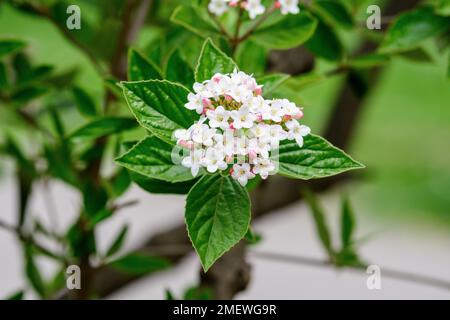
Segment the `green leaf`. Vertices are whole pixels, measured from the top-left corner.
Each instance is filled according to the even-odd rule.
[[[0,62],[0,90],[5,89],[9,84],[8,76],[6,66],[4,63]]]
[[[136,183],[142,189],[151,193],[160,194],[187,194],[193,186],[199,179],[174,183],[155,179],[149,178],[145,176],[129,170],[132,181]]]
[[[25,249],[25,272],[28,279],[34,290],[38,293],[40,297],[45,297],[46,292],[45,287],[45,283],[42,277],[34,259],[33,251],[32,247],[27,245]]]
[[[269,95],[277,88],[285,82],[290,76],[286,74],[276,73],[278,74],[271,74],[263,76],[264,77],[257,78],[257,82],[259,85],[263,85],[263,94],[265,95]]]
[[[267,49],[257,44],[252,41],[244,41],[238,48],[235,57],[237,65],[239,66],[241,70],[249,74],[255,74],[259,73],[262,74],[266,70],[266,66],[268,51]],[[248,53],[251,52],[251,54]]]
[[[211,300],[214,298],[212,289],[208,287],[193,287],[188,289],[187,289],[184,295],[183,299],[186,300]]]
[[[131,184],[131,181],[130,176],[127,170],[125,169],[120,169],[110,182],[112,195],[113,196],[117,198],[124,194],[128,189]]]
[[[188,88],[192,88],[194,81],[194,72],[187,62],[182,58],[179,50],[175,50],[169,58],[167,63],[166,72],[166,76],[167,80],[180,83],[184,85],[184,86]]]
[[[436,14],[443,16],[450,16],[450,1],[448,0],[437,0],[436,4],[435,5],[435,10]]]
[[[11,39],[1,39],[0,42],[0,58],[2,58],[7,55],[9,55],[18,51],[25,47],[26,44],[23,41]]]
[[[341,219],[341,240],[343,249],[350,248],[352,244],[353,233],[355,228],[355,220],[354,216],[353,211],[350,205],[349,199],[347,197],[342,200]]]
[[[253,245],[258,243],[262,240],[262,236],[260,234],[256,233],[251,229],[253,228],[249,228],[245,236],[245,239],[248,243]]]
[[[106,256],[107,257],[113,256],[115,254],[119,251],[123,244],[129,229],[128,225],[125,225],[117,235],[115,239],[112,243],[107,251]]]
[[[250,201],[247,191],[229,176],[225,177],[220,175],[206,175],[192,188],[187,197],[185,215],[188,233],[194,247],[200,259],[205,272],[213,265],[215,261],[244,237],[249,227],[250,219]]]
[[[176,300],[172,292],[168,289],[166,289],[165,292],[165,300]]]
[[[429,38],[437,35],[450,27],[450,19],[435,15],[430,7],[423,7],[400,15],[394,22],[388,30],[380,50],[381,52],[386,53],[405,51],[415,48],[425,40]]]
[[[450,54],[449,52],[448,57],[447,62],[448,60],[447,69],[447,77],[450,78]]]
[[[130,81],[151,80],[153,79],[160,80],[162,79],[162,75],[159,69],[153,62],[146,58],[140,53],[134,49],[130,49],[128,55],[128,78]]]
[[[89,140],[93,140],[97,138],[114,134],[127,130],[134,129],[137,125],[135,120],[130,118],[116,117],[105,117],[91,122],[83,126],[68,136],[67,140],[68,139],[72,141]]]
[[[167,143],[153,136],[152,137],[148,137],[141,141],[123,155],[116,159],[116,162],[120,165],[128,169],[150,178],[171,182],[177,182],[188,181],[194,179],[189,169],[179,164],[174,164],[172,157],[173,145]]]
[[[33,70],[30,62],[28,57],[25,54],[21,53],[17,53],[13,58],[12,64],[13,64],[15,74],[16,82],[16,83],[21,84],[26,83],[32,76]]]
[[[206,20],[203,16],[199,14],[198,9],[191,6],[178,6],[174,11],[171,17],[171,21],[176,24],[180,25],[201,37],[206,38],[217,35],[218,31],[213,24]]]
[[[417,49],[409,51],[399,53],[398,55],[403,58],[410,60],[410,61],[428,63],[433,62],[432,58],[426,51],[421,48],[417,48]]]
[[[6,298],[6,300],[23,300],[24,295],[24,291],[23,290],[19,290],[21,291],[18,291],[11,295]]]
[[[207,39],[204,44],[201,52],[195,72],[195,81],[200,82],[211,79],[216,73],[220,73],[224,74],[233,72],[234,69],[237,69],[237,66],[233,60],[229,57],[214,44],[211,39]]]
[[[312,36],[317,25],[317,20],[308,13],[303,11],[296,15],[288,15],[283,19],[275,23],[263,26],[255,31],[249,39],[269,49],[287,49],[299,46],[306,41]]]
[[[309,135],[304,138],[304,145],[301,149],[295,141],[285,141],[280,145],[279,152],[279,174],[292,178],[307,180],[315,178],[321,178],[336,175],[340,173],[355,169],[363,168],[364,166],[339,149],[333,146],[327,140],[315,135]]]
[[[158,257],[151,256],[147,254],[136,252],[134,252],[108,264],[112,267],[122,272],[129,274],[136,275],[140,275],[164,269],[170,266],[169,261]]]
[[[93,216],[89,218],[88,227],[90,229],[92,229],[97,225],[105,220],[109,218],[113,215],[113,211],[107,208],[104,208],[94,214]]]
[[[123,91],[127,102],[131,111],[141,125],[160,138],[168,142],[172,142],[172,134],[177,129],[190,127],[199,117],[197,113],[184,107],[189,91],[181,85],[167,81],[149,80],[150,81],[128,82],[122,82]]]
[[[353,19],[347,10],[345,6],[340,3],[336,1],[323,0],[319,0],[314,2],[312,6],[314,11],[319,15],[328,23],[334,26],[338,25],[346,28],[353,28]]]
[[[95,117],[97,114],[95,103],[91,97],[82,89],[78,87],[73,87],[72,91],[78,111],[84,116],[87,117]]]
[[[331,260],[334,256],[334,251],[332,245],[331,237],[329,228],[326,221],[325,214],[323,210],[319,204],[315,196],[312,192],[307,189],[303,189],[302,193],[309,206],[314,219],[317,232],[320,240],[324,248]]]
[[[43,95],[48,92],[48,88],[47,88],[43,86],[35,85],[37,86],[22,88],[15,92],[14,93],[11,98],[16,103],[22,105],[42,96]]]
[[[318,20],[318,24],[313,36],[305,43],[305,47],[317,56],[330,61],[338,61],[342,59],[344,52],[343,47],[340,40],[333,29],[333,28],[327,25],[320,20]]]

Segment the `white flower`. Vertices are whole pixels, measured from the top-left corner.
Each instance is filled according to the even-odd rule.
[[[261,0],[247,0],[245,7],[245,8],[248,12],[251,19],[254,19],[259,15],[263,14],[265,11],[265,7],[261,4]]]
[[[258,174],[260,175],[262,179],[267,179],[268,176],[274,173],[275,167],[273,163],[270,159],[266,159],[258,158],[253,168],[253,173]]]
[[[211,129],[208,125],[204,124],[202,124],[192,132],[192,140],[196,143],[201,144],[208,147],[212,146],[214,142],[213,138],[216,133],[216,129]]]
[[[197,113],[201,114],[203,111],[204,106],[203,105],[202,96],[197,94],[189,93],[188,96],[188,100],[189,102],[185,104],[185,107],[190,110],[196,110]]]
[[[227,168],[227,164],[224,160],[224,155],[221,151],[214,148],[208,148],[206,152],[205,156],[202,160],[202,164],[206,167],[208,172],[213,173],[220,169],[220,170],[224,170]]]
[[[213,128],[218,128],[225,129],[229,127],[228,120],[230,117],[230,112],[225,110],[223,106],[219,106],[214,110],[208,110],[206,114],[209,120],[209,125]]]
[[[233,119],[233,127],[236,129],[247,128],[251,128],[253,125],[256,118],[257,117],[253,114],[249,112],[251,111],[247,107],[243,106],[239,110],[235,110],[231,111],[231,116]]]
[[[233,152],[237,155],[245,156],[248,152],[247,145],[248,147],[248,140],[246,136],[239,136],[241,137],[237,137],[233,140],[235,140],[234,150]]]
[[[200,83],[195,82],[193,86],[194,91],[198,94],[201,102],[203,98],[212,98],[214,95],[211,89],[212,89],[210,85],[209,84],[207,85]]]
[[[213,81],[210,82],[211,86],[213,92],[216,97],[223,96],[229,93],[233,85],[231,80],[228,76],[220,74],[217,74],[212,77]]]
[[[235,154],[235,138],[231,130],[227,130],[223,136],[223,150],[226,156],[231,157]]]
[[[201,163],[203,156],[204,151],[201,149],[196,149],[192,151],[191,151],[189,156],[185,157],[182,161],[183,166],[191,169],[191,172],[194,177],[197,176],[198,172],[201,167]]]
[[[303,137],[309,135],[311,131],[309,127],[302,125],[299,124],[297,120],[291,120],[286,123],[286,126],[289,130],[288,134],[288,138],[289,140],[293,140],[295,139],[300,148],[301,146],[302,148],[304,142]]]
[[[299,113],[300,111],[300,109],[294,104],[296,103],[290,102],[290,101],[286,99],[282,99],[281,102],[282,107],[285,115],[293,116]]]
[[[228,11],[228,3],[227,5],[228,0],[211,0],[211,1],[208,6],[209,11],[214,14],[218,16],[219,16]]]
[[[255,96],[249,96],[244,102],[245,105],[249,108],[251,112],[256,113],[254,114],[260,113],[263,111],[264,107],[267,103],[262,96],[258,96],[254,97]]]
[[[259,154],[264,158],[269,158],[269,153],[270,147],[269,145],[265,139],[261,139],[253,138],[255,139],[250,139],[248,149],[249,155],[251,151],[252,152],[256,153],[254,154]]]
[[[232,85],[228,91],[228,93],[232,98],[238,102],[243,102],[253,95],[252,91],[248,90],[249,89],[242,85]]]
[[[281,13],[284,15],[291,13],[292,14],[297,14],[300,12],[299,5],[298,7],[299,1],[297,0],[279,0],[279,1],[281,8]]]
[[[177,140],[177,143],[179,143],[182,141],[187,141],[191,139],[191,134],[189,130],[183,129],[182,129],[175,130],[174,135],[174,136]]]
[[[249,179],[253,179],[255,176],[251,171],[251,169],[250,164],[246,163],[242,164],[237,164],[233,165],[233,168],[232,177],[238,181],[242,186],[246,185]]]
[[[263,120],[271,120],[277,122],[281,122],[284,115],[284,111],[282,105],[282,103],[278,100],[274,100],[271,104],[266,106],[263,108],[262,117]]]
[[[263,138],[269,135],[270,126],[266,124],[262,123],[254,126],[250,129],[251,136],[254,137],[259,138]]]
[[[287,132],[283,130],[283,128],[279,125],[271,125],[268,130],[268,141],[271,145],[272,146],[276,146],[276,148],[279,144],[279,141],[285,140],[287,137]]]

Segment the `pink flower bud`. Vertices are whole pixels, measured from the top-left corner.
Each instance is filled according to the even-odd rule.
[[[278,1],[276,1],[275,4],[275,8],[279,9],[280,7],[281,9],[281,3]]]
[[[186,143],[186,147],[190,149],[193,149],[194,147],[194,142],[193,141],[189,141]]]
[[[187,141],[185,140],[181,140],[177,142],[179,143],[178,144],[183,147],[187,147]]]
[[[283,118],[284,121],[288,121],[293,117],[290,115],[284,115]]]
[[[232,130],[235,130],[234,123],[233,122],[229,124],[229,128]]]
[[[250,150],[248,154],[250,159],[252,160],[256,158],[257,157],[257,153],[253,150]]]
[[[304,115],[302,111],[299,111],[298,113],[293,116],[293,118],[298,120],[299,119],[303,118]]]
[[[206,108],[210,106],[211,106],[212,103],[210,99],[208,98],[203,98],[202,101],[204,107]]]
[[[262,114],[257,114],[257,120],[258,122],[262,122],[263,120]]]
[[[230,174],[232,175],[234,171],[234,170],[232,167],[229,171]]]
[[[227,157],[226,155],[226,162],[228,163],[232,163],[234,159],[233,156],[228,155]]]
[[[236,7],[237,6],[239,1],[237,0],[232,0],[231,2],[230,0],[229,6],[232,7]]]
[[[219,83],[221,81],[221,77],[219,76],[215,76],[214,78],[213,76],[213,81],[217,83]]]
[[[257,87],[254,91],[254,93],[258,96],[262,95],[262,88],[261,87]]]
[[[230,102],[234,99],[229,95],[225,95],[225,100],[228,102]]]

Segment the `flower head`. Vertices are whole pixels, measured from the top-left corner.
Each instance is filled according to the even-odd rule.
[[[194,93],[189,93],[186,108],[197,111],[201,115],[198,121],[189,128],[176,130],[174,136],[178,145],[186,149],[190,153],[182,159],[182,165],[190,169],[194,176],[204,167],[208,173],[215,173],[219,171],[231,171],[231,177],[237,180],[243,186],[251,179],[258,175],[265,179],[276,171],[276,163],[272,156],[274,151],[278,148],[281,141],[288,139],[296,141],[299,146],[303,146],[303,138],[311,132],[308,127],[301,125],[298,121],[303,115],[301,109],[287,99],[277,99],[269,100],[262,97],[262,86],[258,84],[254,77],[236,70],[229,74],[216,74],[210,80],[194,84]]]

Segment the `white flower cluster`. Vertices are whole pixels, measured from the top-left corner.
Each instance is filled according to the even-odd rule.
[[[214,14],[219,16],[227,12],[230,8],[240,6],[248,12],[250,18],[254,19],[258,16],[264,13],[266,10],[265,6],[261,2],[261,0],[211,0],[208,6],[209,11]],[[279,8],[284,15],[291,13],[292,14],[298,14],[300,10],[298,5],[300,0],[276,0],[275,3],[275,8]]]
[[[310,129],[297,121],[304,116],[302,110],[293,103],[286,99],[265,100],[262,96],[262,86],[257,84],[256,80],[251,76],[236,70],[230,74],[215,74],[213,78],[202,83],[194,83],[194,93],[190,93],[185,107],[200,114],[200,119],[188,129],[176,130],[174,134],[178,145],[189,150],[189,154],[182,159],[182,165],[191,169],[192,175],[196,176],[202,167],[211,173],[227,170],[230,166],[231,176],[244,186],[258,174],[264,179],[276,172],[276,163],[271,158],[271,152],[278,149],[280,141],[287,139],[296,141],[299,146],[303,147],[303,137],[310,133]]]

